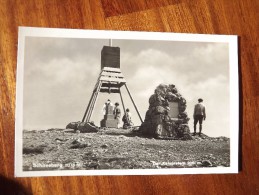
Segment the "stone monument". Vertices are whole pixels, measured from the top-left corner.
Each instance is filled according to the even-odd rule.
[[[117,128],[118,124],[118,120],[114,118],[116,117],[114,116],[113,111],[113,106],[109,105],[106,105],[104,117],[101,121],[100,124],[101,127],[106,127]]]
[[[168,85],[160,84],[155,90],[154,94],[149,98],[149,108],[146,114],[145,119],[140,128],[140,131],[142,134],[158,138],[184,139],[192,139],[189,128],[188,123],[189,119],[186,112],[185,113],[186,107],[186,101],[178,91],[175,85]]]

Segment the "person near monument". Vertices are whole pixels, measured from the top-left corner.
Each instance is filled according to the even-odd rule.
[[[199,121],[199,136],[201,136],[202,127],[202,123],[206,118],[206,116],[205,107],[203,103],[203,99],[199,98],[198,100],[198,104],[195,105],[194,110],[193,119],[194,117],[194,134],[192,135],[196,135],[196,126]]]
[[[114,112],[113,110],[114,118],[117,119],[118,123],[119,124],[121,113],[121,111],[119,107],[119,103],[117,101],[115,104]]]
[[[129,109],[127,108],[125,113],[122,119],[123,123],[123,128],[126,129],[132,126],[133,126],[133,124],[131,120],[131,114]]]
[[[103,111],[103,115],[106,115],[108,112],[109,107],[113,107],[113,105],[110,100],[111,99],[108,99],[103,106],[102,113]]]

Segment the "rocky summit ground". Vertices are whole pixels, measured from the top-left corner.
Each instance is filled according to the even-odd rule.
[[[186,141],[180,140],[162,140],[151,138],[146,138],[131,130],[117,129],[111,129],[101,130],[95,133],[77,133],[72,130],[66,129],[49,129],[51,130],[33,131],[24,131],[23,136],[23,167],[24,171],[42,170],[61,170],[116,169],[137,169],[160,168],[178,168],[201,167],[226,167],[230,166],[230,139],[225,137],[211,138],[205,135],[192,137],[195,139]]]

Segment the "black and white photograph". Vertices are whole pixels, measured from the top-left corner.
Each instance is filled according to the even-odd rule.
[[[15,177],[83,175],[136,175],[181,174],[238,173],[238,136],[239,132],[238,83],[238,59],[237,36],[231,35],[214,35],[143,32],[83,30],[40,28],[19,27],[16,100],[15,149]]]

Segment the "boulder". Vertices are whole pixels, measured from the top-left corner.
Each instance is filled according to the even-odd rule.
[[[81,122],[78,126],[78,130],[82,133],[97,132],[98,132],[98,127],[96,127],[93,123],[85,122]]]
[[[77,130],[78,125],[82,122],[80,121],[76,122],[70,122],[66,127],[66,129],[72,129]]]

